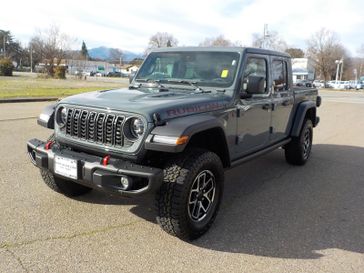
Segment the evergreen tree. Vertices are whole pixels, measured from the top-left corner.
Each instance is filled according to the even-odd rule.
[[[89,56],[89,55],[87,47],[84,41],[82,43],[81,52],[82,58],[83,56],[86,60]]]

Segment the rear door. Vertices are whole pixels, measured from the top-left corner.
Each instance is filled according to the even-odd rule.
[[[273,91],[272,96],[272,126],[271,130],[270,143],[276,142],[288,137],[289,133],[291,116],[294,100],[292,85],[289,76],[290,66],[289,59],[273,56],[271,58],[271,65],[272,87]]]
[[[248,54],[241,79],[241,87],[239,91],[240,93],[246,93],[249,84],[249,80],[260,78],[262,79],[263,89],[259,91],[250,90],[251,97],[249,98],[240,99],[237,105],[238,113],[237,136],[236,140],[237,148],[237,152],[236,157],[240,157],[248,154],[263,148],[269,144],[270,127],[271,119],[271,100],[269,86],[269,57],[264,55],[252,54]]]

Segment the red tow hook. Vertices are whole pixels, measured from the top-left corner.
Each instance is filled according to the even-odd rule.
[[[53,141],[48,141],[45,145],[45,149],[48,150],[50,150],[52,147],[54,143]]]
[[[110,158],[110,155],[105,155],[107,156],[104,156],[102,160],[102,164],[103,166],[107,166],[109,162]]]

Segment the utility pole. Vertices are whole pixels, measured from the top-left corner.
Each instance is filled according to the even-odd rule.
[[[269,36],[268,29],[268,24],[264,24],[263,36],[263,40],[262,43],[261,48],[266,48],[266,38],[270,37]]]
[[[33,53],[32,44],[30,44],[30,61],[31,73],[33,73],[33,56],[32,58]]]

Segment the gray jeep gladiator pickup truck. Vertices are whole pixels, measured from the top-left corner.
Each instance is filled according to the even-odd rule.
[[[52,189],[68,196],[80,195],[95,189],[114,194],[129,196],[153,193],[156,197],[157,221],[165,231],[182,239],[194,239],[206,232],[215,219],[223,193],[224,170],[278,148],[283,148],[287,163],[303,166],[309,158],[312,145],[313,129],[319,122],[316,109],[321,103],[317,89],[294,87],[292,81],[290,56],[280,52],[251,48],[169,48],[155,50],[150,53],[133,79],[128,89],[108,90],[86,93],[65,98],[45,108],[38,118],[38,124],[55,131],[46,142],[34,138],[28,141],[27,150],[33,164],[37,166],[45,183]]]

